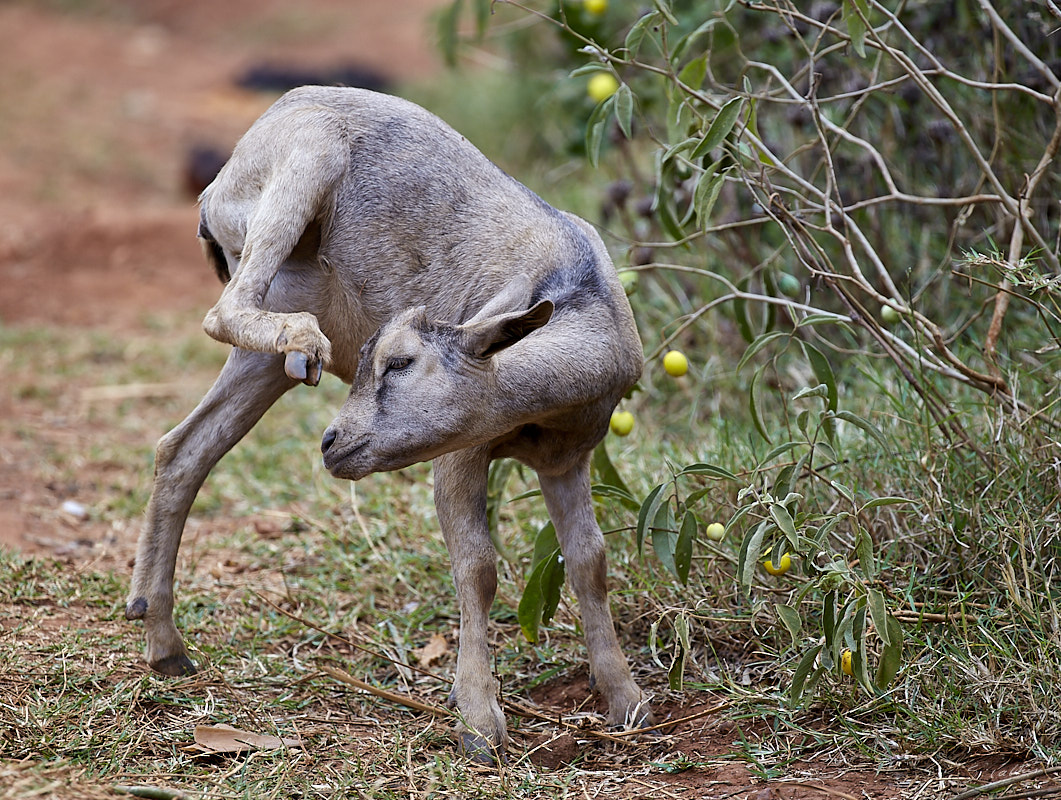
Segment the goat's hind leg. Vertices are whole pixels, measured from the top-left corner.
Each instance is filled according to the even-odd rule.
[[[159,441],[156,453],[154,481],[145,522],[139,541],[131,588],[126,608],[126,619],[142,619],[145,627],[146,643],[145,659],[153,669],[163,674],[176,675],[195,673],[195,669],[173,620],[173,581],[177,554],[186,519],[199,488],[212,468],[256,423],[270,406],[296,382],[284,374],[283,356],[259,354],[234,348],[215,383],[192,413]]]
[[[578,600],[586,641],[592,684],[605,698],[609,707],[608,724],[642,727],[652,723],[652,715],[646,700],[632,679],[627,661],[620,649],[608,603],[604,539],[593,512],[589,475],[589,454],[577,467],[561,475],[539,475],[542,492],[563,553],[568,580]]]

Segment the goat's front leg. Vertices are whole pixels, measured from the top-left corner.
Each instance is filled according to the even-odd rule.
[[[460,631],[456,674],[449,702],[459,711],[462,722],[459,732],[462,750],[479,760],[491,761],[495,750],[508,742],[505,718],[497,701],[497,686],[491,670],[491,655],[487,632],[489,611],[495,595],[497,582],[496,564],[497,554],[489,536],[486,505],[489,456],[487,447],[477,447],[444,455],[434,460],[435,480],[435,503],[441,527],[450,556],[460,613]]]
[[[540,485],[565,560],[566,574],[578,600],[585,633],[591,676],[591,685],[603,695],[609,706],[608,722],[613,725],[642,726],[651,724],[652,716],[646,700],[632,679],[627,661],[619,647],[608,603],[604,539],[593,512],[589,475],[589,455],[577,467],[559,476],[540,475]]]
[[[280,357],[233,350],[214,385],[188,417],[160,440],[156,452],[154,481],[145,524],[139,540],[131,588],[126,608],[126,619],[142,619],[145,625],[147,662],[156,671],[169,675],[194,674],[195,669],[173,620],[173,580],[178,549],[186,519],[195,497],[207,475],[220,458],[242,438],[281,395],[296,384],[279,370]]]

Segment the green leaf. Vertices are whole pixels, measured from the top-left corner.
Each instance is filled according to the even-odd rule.
[[[826,647],[831,653],[836,631],[836,590],[831,590],[824,595],[822,607],[822,630]]]
[[[799,640],[802,629],[802,620],[797,610],[789,605],[777,603],[775,609],[779,618],[791,635],[794,644]]]
[[[591,494],[596,497],[605,498],[610,498],[618,501],[625,507],[632,511],[637,511],[640,507],[640,503],[631,495],[616,487],[605,484],[591,484]]]
[[[745,341],[751,343],[755,337],[748,315],[747,308],[747,302],[742,298],[735,298],[733,302],[734,318],[740,332]],[[743,292],[747,288],[750,278],[747,277],[738,282],[738,288]]]
[[[796,327],[800,328],[805,327],[813,327],[825,324],[832,324],[837,326],[852,336],[856,335],[845,319],[834,314],[820,313],[815,314],[809,314],[805,317],[799,320]]]
[[[779,331],[772,331],[761,335],[754,340],[746,349],[736,367],[736,371],[740,372],[747,363],[760,351],[776,339],[790,336],[789,332]]]
[[[802,344],[815,375],[820,383],[826,386],[828,394],[828,407],[830,411],[836,411],[838,403],[838,393],[836,381],[832,368],[824,354],[816,346],[804,341]]]
[[[685,238],[685,232],[677,217],[672,202],[673,198],[669,195],[660,198],[656,211],[661,225],[665,232],[675,241],[679,241]]]
[[[726,469],[712,464],[702,463],[696,463],[687,466],[678,473],[678,475],[695,474],[736,481],[737,477],[733,473]]]
[[[744,539],[738,559],[738,570],[739,582],[746,590],[750,589],[752,579],[757,564],[760,559],[763,539],[768,530],[768,523],[764,520],[757,525]]]
[[[807,681],[808,677],[814,669],[815,663],[822,649],[822,645],[818,644],[807,650],[801,658],[794,673],[790,690],[790,699],[793,704],[798,704],[802,699],[806,690],[817,680]],[[819,674],[825,670],[820,666],[817,671]]]
[[[517,608],[517,618],[527,642],[537,643],[540,624],[547,623],[555,613],[560,599],[560,591],[564,581],[565,569],[559,548],[557,548],[541,559],[533,569]]]
[[[667,21],[669,23],[675,26],[679,25],[679,21],[674,15],[671,9],[671,3],[667,0],[655,0],[655,5],[659,11]]]
[[[621,83],[614,96],[615,100],[615,112],[618,123],[626,139],[632,139],[633,94],[629,86],[625,83]]]
[[[531,566],[532,571],[544,560],[560,549],[556,533],[555,528],[552,522],[548,522],[541,527],[535,538],[532,555]]]
[[[732,130],[741,112],[743,104],[743,97],[734,97],[722,106],[703,138],[691,154],[690,158],[695,160],[704,156],[723,142]]]
[[[793,519],[785,506],[779,503],[770,504],[769,511],[771,516],[779,529],[784,533],[790,544],[793,550],[798,548],[797,536]]]
[[[599,153],[614,102],[614,94],[598,104],[591,114],[587,123],[586,136],[586,149],[587,157],[593,167],[597,167],[599,162]]]
[[[902,661],[903,633],[900,623],[889,615],[887,621],[887,627],[890,644],[883,648],[878,664],[874,682],[878,689],[884,691],[891,685],[901,666]]]
[[[698,534],[698,522],[696,516],[690,511],[686,511],[682,521],[674,551],[674,561],[676,574],[683,585],[687,585],[692,561],[693,546]]]
[[[694,191],[692,207],[695,213],[698,227],[704,228],[708,226],[712,212],[725,182],[725,172],[721,173],[713,172],[718,162],[715,163],[709,171],[705,171],[699,178]]]
[[[613,488],[621,493],[620,498],[623,505],[635,511],[639,509],[640,504],[632,498],[632,493],[611,460],[605,445],[606,440],[602,440],[595,449],[592,457],[591,468],[601,483]],[[629,502],[621,497],[629,498]]]
[[[760,387],[765,369],[765,365],[756,371],[749,386],[749,408],[754,425],[759,433],[767,443],[771,443],[771,439],[767,431],[762,418],[760,403],[759,401]]]
[[[636,531],[636,543],[639,556],[643,553],[643,545],[646,532],[655,518],[661,504],[665,499],[662,493],[667,484],[660,484],[651,491],[642,504],[639,514]]]
[[[872,579],[876,573],[872,539],[864,528],[860,525],[856,527],[856,537],[855,546],[856,554],[859,560],[862,573],[867,579]]]
[[[675,46],[672,52],[671,63],[681,63],[687,52],[695,43],[698,39],[722,21],[717,17],[712,17],[704,22],[698,27],[681,38]]]
[[[511,475],[516,466],[516,462],[510,459],[498,459],[491,464],[488,475],[487,496],[487,511],[488,527],[491,538],[497,547],[498,542],[497,531],[500,508],[503,503],[503,497],[506,486]]]
[[[653,549],[658,559],[667,572],[679,578],[675,558],[677,536],[676,525],[670,503],[663,503],[659,507],[650,525]]]
[[[904,504],[912,504],[916,501],[897,496],[887,496],[873,499],[869,501],[860,509],[859,513],[879,507],[886,506]]]
[[[686,86],[694,90],[700,89],[706,77],[707,71],[707,52],[692,60],[682,68],[679,74],[679,80]]]
[[[867,594],[867,600],[870,616],[878,635],[886,648],[890,644],[889,633],[887,623],[889,616],[883,594],[877,589],[873,588],[869,588]]]
[[[665,150],[662,157],[665,166],[679,153],[692,147],[696,140],[692,137],[688,137],[672,145]]]
[[[688,619],[683,613],[675,617],[674,624],[675,637],[674,654],[671,666],[668,672],[668,681],[671,689],[675,691],[681,691],[683,686],[685,660],[690,649]]]
[[[651,28],[658,24],[662,17],[658,11],[654,11],[643,14],[631,28],[626,37],[624,45],[629,52],[629,57],[634,59],[639,51],[645,37]]]
[[[853,48],[861,58],[866,58],[865,45],[865,37],[868,29],[865,20],[869,20],[869,8],[866,0],[843,0],[842,19],[846,24]]]
[[[882,447],[887,448],[887,444],[882,433],[871,423],[861,417],[845,410],[835,411],[834,417],[849,423],[859,428],[868,433],[875,438]]]

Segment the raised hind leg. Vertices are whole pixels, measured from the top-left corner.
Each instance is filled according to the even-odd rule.
[[[156,452],[154,481],[146,519],[139,541],[131,588],[126,608],[126,619],[143,619],[146,638],[145,658],[153,669],[163,674],[177,675],[194,673],[195,669],[173,620],[173,582],[177,554],[187,516],[197,493],[211,469],[257,422],[269,407],[297,382],[284,373],[284,357],[234,349],[213,386],[188,417],[159,441]]]

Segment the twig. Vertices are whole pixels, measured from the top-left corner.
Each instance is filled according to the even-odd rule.
[[[665,729],[708,716],[731,706],[732,701],[723,701],[713,706],[699,712],[644,728],[634,729],[616,732],[613,735],[617,737],[632,736],[645,733],[649,733]]]
[[[955,796],[952,800],[967,800],[1021,782],[1051,775],[1061,772],[1061,766],[1042,768],[1034,771],[1017,775],[973,788]]]
[[[193,796],[182,791],[160,787],[148,786],[130,786],[114,785],[113,788],[117,793],[131,795],[135,797],[146,798],[149,800],[190,800]]]
[[[779,780],[773,782],[789,785],[802,787],[847,800],[859,800],[854,796],[844,792],[815,784],[797,780]]]
[[[385,690],[360,680],[337,668],[318,662],[317,668],[339,681],[360,689],[388,701],[416,710],[436,716],[449,718],[455,716],[453,712],[446,708],[421,702],[406,695]]]

